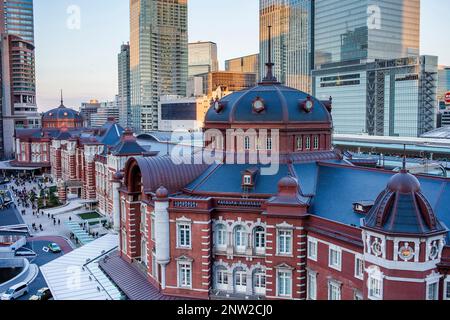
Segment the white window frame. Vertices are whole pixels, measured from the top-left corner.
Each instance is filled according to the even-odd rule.
[[[450,300],[450,276],[447,276],[444,281],[443,290],[443,300]],[[448,292],[448,296],[447,294]]]
[[[296,150],[299,151],[303,150],[303,137],[301,136],[297,136],[296,139]]]
[[[292,270],[284,269],[278,269],[277,272],[277,286],[276,288],[278,297],[291,298],[292,296],[292,289],[293,283],[292,274]],[[287,275],[287,277],[283,277],[283,282],[285,278],[288,281],[287,286],[285,282],[283,286],[285,291],[287,288],[289,291],[288,293],[284,292],[285,293],[280,292],[280,286],[282,281],[281,276],[283,275]]]
[[[247,280],[248,275],[246,270],[242,269],[243,270],[238,270],[234,272],[234,278],[233,280],[236,292],[239,293],[245,293],[247,292],[248,278]]]
[[[253,286],[254,284],[254,293],[257,295],[265,295],[266,293],[266,280],[267,282],[266,273],[263,271],[261,270],[254,273]]]
[[[380,274],[369,274],[368,279],[368,298],[371,300],[382,300],[383,298],[383,276]],[[376,284],[376,288],[373,287],[374,284]]]
[[[340,247],[332,245],[330,245],[329,248],[329,262],[328,264],[330,268],[340,271],[342,270],[342,250]],[[336,253],[337,260],[335,264],[332,257],[332,256],[333,252],[337,252]]]
[[[178,280],[177,278],[178,287],[181,288],[187,288],[191,289],[192,287],[192,262],[186,261],[178,261],[177,266],[177,274]],[[183,283],[183,278],[187,282]],[[185,277],[187,273],[188,277]]]
[[[227,269],[222,267],[221,269],[220,267],[216,269],[215,274],[215,288],[219,290],[227,290],[228,288],[229,280],[230,280],[228,276],[228,271]],[[220,274],[221,276],[218,275]]]
[[[317,300],[317,273],[313,271],[309,270],[307,272],[307,300]]]
[[[306,136],[305,145],[305,150],[311,150],[311,138],[310,136]]]
[[[252,181],[251,176],[252,175],[246,175],[248,174],[244,175],[243,179],[244,185],[251,185],[251,179]]]
[[[215,226],[214,243],[217,249],[222,250],[226,249],[227,245],[227,238],[228,234],[226,225],[222,224],[218,224]],[[219,234],[221,234],[222,232],[222,237],[223,243],[219,243]]]
[[[256,226],[254,230],[254,235],[253,233],[254,239],[254,246],[256,253],[260,254],[264,254],[266,250],[266,229],[262,226]],[[256,229],[261,228],[262,228],[262,232],[261,230],[259,231]],[[263,243],[258,243],[261,242]]]
[[[234,228],[233,233],[233,239],[235,250],[238,252],[245,252],[245,251],[247,247],[247,235],[246,228],[242,225],[238,225]],[[239,238],[240,242],[238,246],[238,240],[237,242],[238,236],[238,229],[241,234],[241,236]]]
[[[319,150],[319,144],[320,146],[319,140],[319,136],[315,135],[313,139],[313,146],[314,150]]]
[[[122,229],[121,235],[122,247],[122,252],[126,255],[128,250],[127,245],[128,241],[126,231],[125,229]]]
[[[362,280],[364,279],[364,260],[362,255],[355,255],[355,270],[354,268],[355,273],[355,275],[354,273],[355,278]]]
[[[245,136],[244,139],[244,150],[249,151],[251,148],[251,141],[249,136]]]
[[[150,220],[151,225],[150,227],[150,231],[151,239],[152,241],[156,241],[155,230],[155,216],[156,215],[152,214]]]
[[[342,284],[338,282],[333,280],[329,280],[328,283],[328,300],[332,301],[335,300],[342,300]],[[334,294],[336,294],[336,295],[335,299],[332,299]]]
[[[266,144],[266,150],[268,150],[268,151],[272,150],[272,144],[273,146],[272,139],[271,137],[267,137]]]
[[[192,247],[192,227],[191,223],[182,222],[178,222],[177,225],[177,248],[186,249],[191,249]],[[186,243],[182,243],[182,239],[183,239],[182,235],[183,231],[185,233],[184,235],[184,239]],[[184,228],[188,227],[187,228],[187,229]]]
[[[439,280],[435,280],[426,283],[426,300],[431,300],[431,301],[435,300],[439,300]],[[435,286],[435,288],[433,288],[434,292],[433,291],[433,296],[434,297],[430,298],[431,290],[430,292],[431,286]]]
[[[318,247],[318,243],[317,239],[312,238],[308,238],[307,252],[308,258],[309,259],[317,262]]]
[[[277,232],[277,255],[287,256],[291,256],[293,253],[293,230],[289,229],[278,229]],[[286,250],[288,245],[289,247],[289,251]],[[283,248],[282,247],[282,243],[283,245],[284,243]],[[283,251],[280,249],[284,249]]]

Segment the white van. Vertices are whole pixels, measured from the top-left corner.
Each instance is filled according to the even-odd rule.
[[[14,300],[21,297],[22,296],[27,294],[29,290],[27,284],[23,282],[9,288],[7,291],[2,294],[1,299],[2,300]]]

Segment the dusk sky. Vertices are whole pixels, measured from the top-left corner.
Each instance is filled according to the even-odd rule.
[[[37,100],[40,111],[45,111],[59,105],[59,90],[64,89],[65,105],[78,109],[81,102],[96,99],[103,101],[112,100],[117,92],[117,56],[121,44],[129,40],[129,0],[34,0],[35,17]],[[218,43],[220,65],[223,67],[223,61],[230,58],[259,52],[258,38],[259,31],[258,0],[189,0],[189,41],[208,40]],[[450,46],[448,39],[450,0],[422,0],[421,45],[421,54],[439,55],[439,64],[450,65]],[[67,10],[74,5],[80,8],[80,28],[69,28],[67,24],[71,17]]]

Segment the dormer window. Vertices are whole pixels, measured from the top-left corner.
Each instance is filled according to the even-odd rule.
[[[364,215],[368,213],[371,209],[373,207],[374,203],[373,201],[359,201],[354,203],[353,204],[353,209],[355,213],[363,214]]]
[[[245,187],[254,187],[256,182],[257,172],[258,174],[259,169],[255,167],[256,168],[251,168],[241,172],[242,176],[242,186]]]

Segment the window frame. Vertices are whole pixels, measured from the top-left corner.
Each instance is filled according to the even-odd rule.
[[[292,298],[292,294],[293,288],[292,289],[293,283],[292,274],[292,270],[284,269],[281,269],[277,270],[277,286],[276,288],[277,292],[276,292],[278,297],[288,298]],[[289,281],[290,285],[286,285],[286,281],[283,286],[283,289],[289,289],[289,293],[282,293],[280,292],[282,280],[281,277],[282,273],[283,274],[289,275],[286,277],[282,279]]]
[[[307,300],[317,300],[317,273],[310,270],[308,270],[307,273]],[[314,282],[314,287],[313,295],[311,295],[311,287],[312,289],[311,282],[312,284],[311,279],[314,279],[313,284]]]
[[[342,250],[340,247],[332,245],[329,246],[328,262],[328,266],[333,269],[340,271],[342,271]],[[336,252],[339,259],[337,264],[333,264],[332,253],[335,252]]]
[[[318,243],[317,239],[312,238],[308,238],[307,247],[307,255],[308,259],[312,260],[317,262],[318,248]],[[314,245],[315,249],[313,255],[310,249],[310,245]]]
[[[177,222],[177,248],[182,249],[192,249],[192,224],[188,222]],[[184,237],[184,241],[188,240],[189,244],[183,244],[182,242],[183,238],[182,235],[183,231],[185,232]],[[189,227],[186,229],[181,229],[185,227]],[[187,238],[186,236],[186,232],[188,236]]]
[[[188,289],[192,289],[192,273],[193,275],[192,268],[192,262],[188,261],[178,261],[177,264],[177,278],[178,288]],[[184,279],[187,279],[189,283],[187,284],[182,284],[183,278],[182,272],[184,271],[185,272],[189,271],[189,277]]]
[[[293,252],[293,230],[291,229],[277,229],[277,255],[284,256],[292,256]],[[284,250],[285,249],[286,251],[286,244],[289,244],[289,252],[285,251],[281,251],[281,246],[283,242],[285,246]],[[289,235],[289,243],[287,240],[287,235]],[[285,240],[281,241],[282,237]],[[283,237],[282,235],[283,232]]]
[[[333,280],[329,280],[328,283],[328,300],[331,301],[337,301],[342,300],[342,284],[338,283],[338,282]],[[337,293],[337,298],[339,299],[332,299],[333,293]],[[333,291],[333,289],[336,289],[336,291]]]
[[[362,280],[364,279],[364,276],[365,262],[362,255],[355,255],[355,265],[354,274],[355,278]],[[358,261],[360,261],[360,266],[358,265]]]

